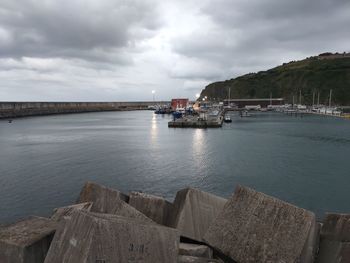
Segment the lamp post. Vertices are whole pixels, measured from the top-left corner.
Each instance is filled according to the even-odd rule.
[[[152,90],[153,100],[154,103],[155,101],[155,90]]]

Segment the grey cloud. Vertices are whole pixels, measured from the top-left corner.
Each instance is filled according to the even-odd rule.
[[[32,0],[24,1],[5,1],[0,2],[0,29],[8,34],[11,43],[0,43],[0,56],[7,57],[33,56],[40,57],[76,57],[88,60],[110,60],[125,64],[130,63],[123,53],[125,48],[132,46],[134,41],[141,37],[149,37],[154,30],[161,26],[155,1],[126,0],[76,1],[36,1]]]
[[[1,99],[62,100],[133,100],[152,99],[151,90],[156,90],[159,98],[168,99],[174,96],[193,96],[212,81],[229,79],[243,74],[267,69],[287,61],[300,59],[327,51],[336,52],[349,51],[350,41],[348,30],[350,23],[350,2],[346,0],[192,0],[185,1],[135,0],[0,0],[0,95]]]
[[[295,0],[291,1],[287,0],[281,0],[277,1],[273,0],[265,0],[261,1],[257,0],[246,1],[242,0],[236,0],[232,1],[224,0],[217,0],[215,5],[209,4],[202,8],[202,11],[212,17],[222,26],[230,27],[231,28],[237,25],[243,25],[253,23],[257,21],[281,22],[286,20],[307,19],[311,17],[320,17],[327,18],[327,16],[332,16],[340,10],[348,9],[350,6],[349,1],[345,0]]]
[[[214,2],[208,2],[201,10],[202,14],[211,18],[212,24],[200,31],[193,32],[190,36],[185,36],[173,45],[173,51],[185,56],[202,60],[206,63],[214,63],[221,65],[227,76],[231,72],[232,77],[238,74],[246,73],[256,70],[262,70],[274,65],[291,60],[297,59],[327,51],[336,52],[348,51],[349,44],[348,27],[350,23],[350,2],[343,0],[296,0],[292,1],[286,0],[253,0],[249,1],[243,0],[219,0]]]

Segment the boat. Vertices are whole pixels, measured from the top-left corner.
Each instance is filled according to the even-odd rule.
[[[245,108],[245,110],[253,110],[257,111],[261,110],[261,105],[246,105]]]
[[[184,108],[176,108],[176,112],[179,112],[183,114],[186,113],[186,109]]]
[[[146,108],[149,110],[157,110],[157,106],[155,105],[150,105]]]
[[[232,122],[232,118],[231,120],[230,116],[225,116],[224,118],[224,122],[227,123],[228,123]]]
[[[156,110],[153,112],[156,114],[165,114],[166,112],[166,110],[162,108],[160,108]]]
[[[176,111],[172,113],[173,115],[174,120],[182,117],[183,113]]]

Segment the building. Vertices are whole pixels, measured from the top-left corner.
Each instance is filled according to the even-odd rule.
[[[186,109],[189,105],[189,99],[183,98],[175,98],[177,99],[172,99],[171,102],[171,106],[172,110],[177,110],[175,109],[181,108]]]

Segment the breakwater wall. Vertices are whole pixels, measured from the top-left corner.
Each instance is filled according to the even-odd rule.
[[[322,224],[316,221],[314,213],[243,186],[237,186],[233,194],[227,199],[193,188],[186,188],[178,191],[174,201],[170,202],[161,197],[139,192],[125,193],[88,181],[82,188],[76,204],[55,209],[50,218],[32,216],[0,228],[0,262],[25,263],[81,263],[92,262],[96,263],[119,262],[170,263],[248,263],[289,262],[312,263],[350,262],[350,214],[327,213]]]
[[[144,110],[148,109],[148,106],[157,104],[161,105],[170,103],[167,101],[159,101],[155,102],[0,102],[0,118],[11,118],[31,116],[47,115],[56,114],[80,113],[87,112],[110,111],[140,110]]]

